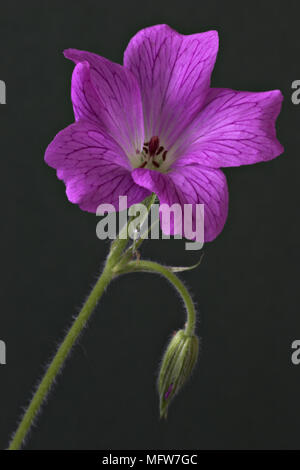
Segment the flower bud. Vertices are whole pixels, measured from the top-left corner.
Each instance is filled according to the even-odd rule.
[[[198,357],[199,343],[197,336],[193,335],[189,335],[183,330],[179,330],[173,337],[170,342],[164,355],[161,366],[158,383],[158,388],[160,399],[160,416],[166,418],[168,409],[170,402],[190,376]]]

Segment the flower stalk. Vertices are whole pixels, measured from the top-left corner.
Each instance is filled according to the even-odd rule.
[[[160,274],[168,280],[179,293],[184,303],[187,314],[187,318],[184,329],[178,331],[174,336],[168,346],[163,358],[160,370],[158,384],[158,390],[160,401],[160,416],[166,418],[170,402],[186,382],[190,376],[198,358],[199,346],[199,342],[198,338],[195,334],[196,318],[195,306],[187,289],[170,267],[166,267],[154,262],[145,260],[129,261],[126,266],[120,269],[118,265],[115,268],[116,274],[123,274],[131,272],[147,272]],[[187,268],[178,268],[181,269],[189,269]]]
[[[173,273],[169,267],[166,267],[156,262],[145,260],[129,261],[124,268],[119,268],[118,264],[114,269],[115,275],[123,274],[131,272],[145,272],[156,273],[161,275],[167,279],[174,287],[177,290],[183,301],[187,312],[187,319],[186,323],[185,330],[186,335],[190,336],[194,334],[195,330],[196,322],[196,313],[194,304],[190,294],[187,289],[177,275]]]
[[[196,321],[196,314],[194,305],[188,290],[172,270],[172,268],[163,266],[156,262],[143,260],[133,260],[137,249],[143,241],[143,235],[126,250],[128,242],[128,230],[131,218],[126,226],[122,229],[118,237],[111,245],[110,251],[103,271],[60,346],[46,371],[10,443],[8,450],[19,450],[22,446],[42,405],[73,347],[87,323],[106,288],[113,279],[122,274],[141,271],[160,274],[170,282],[182,297],[187,313],[187,319],[183,335],[188,344],[193,341]],[[191,351],[184,346],[182,354],[178,356],[180,367],[169,366],[168,375],[174,383],[174,389],[171,390],[168,380],[163,380],[163,386],[160,392],[161,408],[161,415],[166,416],[166,411],[170,401],[167,398],[172,398],[184,381],[183,377],[188,376],[191,362],[187,359],[185,351]],[[155,193],[144,201],[148,214],[156,198]],[[180,373],[175,381],[174,374],[175,369]],[[170,389],[166,398],[166,386]],[[170,369],[173,371],[170,376]],[[167,369],[163,365],[163,370]],[[126,236],[123,235],[126,230]]]
[[[112,279],[113,275],[112,268],[107,264],[93,289],[67,334],[50,364],[34,395],[9,446],[8,450],[19,450],[23,443],[36,417],[56,378],[63,366],[74,345],[87,323],[105,289]]]
[[[40,410],[42,405],[73,347],[90,318],[104,291],[108,285],[116,276],[116,272],[115,268],[118,263],[126,265],[126,260],[132,258],[132,251],[128,250],[124,254],[128,241],[128,229],[131,219],[121,231],[117,239],[113,241],[104,269],[78,315],[75,319],[72,325],[47,369],[25,412],[21,421],[9,445],[8,450],[19,450],[21,447]],[[156,195],[152,195],[144,201],[148,212],[155,199]],[[126,230],[126,237],[120,236],[125,234],[122,232]]]

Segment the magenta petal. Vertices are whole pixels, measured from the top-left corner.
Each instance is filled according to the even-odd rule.
[[[133,72],[141,88],[145,123],[145,136],[147,140],[154,136],[159,136],[164,146],[169,149],[180,135],[183,130],[199,111],[206,97],[210,81],[210,77],[215,61],[218,49],[218,33],[214,31],[184,36],[178,33],[166,25],[158,25],[141,30],[131,39],[124,55],[124,65]]]
[[[137,149],[140,150],[144,142],[144,132],[141,93],[137,81],[131,72],[122,66],[90,52],[69,49],[64,51],[64,55],[76,63],[89,63],[90,71],[85,64],[75,70],[72,82],[72,98],[74,106],[75,115],[77,119],[90,119],[91,114],[97,117],[99,125],[103,126],[112,137],[123,149],[127,156],[135,155]],[[98,100],[98,105],[94,102]]]
[[[57,170],[57,176],[65,182],[67,196],[70,201],[79,205],[81,209],[91,212],[95,212],[99,204],[105,203],[114,205],[115,210],[119,210],[119,196],[128,196],[128,206],[143,201],[150,193],[145,189],[135,184],[131,176],[129,164],[125,154],[119,146],[111,137],[107,135],[97,126],[91,122],[85,121],[78,121],[58,133],[47,149],[45,155],[46,163]]]
[[[72,77],[71,94],[75,118],[77,122],[79,120],[92,121],[98,125],[102,125],[105,129],[105,125],[103,121],[103,106],[91,81],[90,72],[90,66],[88,62],[80,62],[75,66]]]
[[[180,204],[182,208],[184,204],[204,204],[204,231],[205,241],[211,241],[219,235],[223,228],[227,217],[228,209],[228,190],[225,176],[222,171],[208,168],[197,165],[192,165],[185,167],[181,167],[179,170],[175,169],[168,174],[163,174],[152,170],[136,169],[133,171],[132,176],[135,182],[148,190],[156,193],[159,199],[161,204],[167,204],[170,206],[175,203]],[[177,230],[173,223],[170,234],[174,234]],[[162,226],[163,232],[167,234],[166,227]]]
[[[275,158],[283,152],[283,148],[276,137],[275,121],[280,111],[283,98],[281,92],[277,90],[266,92],[243,92],[226,89],[211,89],[203,109],[177,144],[176,154],[179,158],[176,165],[186,165],[193,162],[215,168],[257,163]]]

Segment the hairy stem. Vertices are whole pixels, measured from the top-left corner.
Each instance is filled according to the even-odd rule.
[[[135,261],[128,262],[126,266],[117,271],[116,270],[116,274],[123,274],[131,272],[139,272],[137,271],[157,273],[165,277],[174,287],[178,292],[182,298],[186,308],[187,314],[187,320],[185,328],[186,335],[193,335],[195,331],[196,321],[196,313],[194,304],[190,295],[187,289],[178,277],[167,267],[163,266],[158,263],[150,261],[139,260]]]
[[[112,269],[106,267],[97,282],[77,317],[74,321],[64,340],[59,347],[32,399],[15,433],[8,450],[19,450],[37,415],[50,389],[63,365],[73,346],[85,326],[98,302],[106,287],[112,279]]]
[[[36,417],[56,378],[63,366],[73,346],[83,330],[108,284],[116,275],[114,268],[120,261],[124,266],[132,256],[133,251],[130,247],[124,254],[124,251],[128,243],[128,229],[131,219],[120,233],[117,239],[112,243],[105,267],[101,275],[61,344],[45,373],[19,425],[10,443],[8,450],[19,450],[21,447]],[[144,201],[148,213],[154,201],[156,196],[152,195]]]

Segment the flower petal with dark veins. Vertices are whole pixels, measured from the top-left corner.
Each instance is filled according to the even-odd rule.
[[[193,204],[193,218],[195,217],[195,204],[204,204],[204,237],[205,241],[211,241],[219,235],[223,228],[227,217],[228,209],[228,191],[226,178],[223,172],[219,170],[207,168],[200,165],[189,165],[172,171],[167,174],[163,174],[153,170],[137,169],[133,171],[132,176],[135,182],[145,188],[157,194],[160,204],[166,204],[170,206],[176,203],[180,205],[184,214],[184,204]],[[172,218],[170,228],[163,223],[163,219],[161,216],[161,223],[162,231],[167,235],[173,235],[180,232],[180,226],[176,227],[176,222]],[[195,221],[193,220],[193,228],[195,228]]]
[[[141,150],[144,142],[144,128],[141,95],[137,81],[132,73],[124,67],[95,54],[89,52],[72,49],[64,50],[64,55],[69,59],[73,60],[76,64],[84,62],[88,63],[90,67],[90,74],[87,73],[86,67],[78,70],[72,84],[72,97],[77,119],[86,119],[85,107],[95,109],[94,103],[91,102],[91,94],[93,102],[95,95],[91,91],[91,83],[99,101],[99,105],[96,112],[99,122],[122,148],[127,156],[135,155],[136,150]],[[87,84],[84,82],[88,80]]]
[[[72,75],[71,94],[75,119],[77,121],[82,120],[94,122],[100,127],[102,123],[103,128],[106,129],[106,125],[103,121],[102,115],[103,111],[103,106],[97,93],[91,81],[90,72],[90,66],[88,62],[79,62],[75,67]]]
[[[237,166],[271,160],[281,154],[284,149],[277,139],[276,134],[275,121],[280,111],[283,98],[281,92],[277,90],[265,92],[245,92],[226,89],[211,89],[207,97],[205,106],[198,116],[177,143],[174,157],[174,161],[178,155],[177,165],[185,165],[192,162],[215,168]]]
[[[56,169],[58,178],[63,180],[66,185],[66,192],[70,202],[78,204],[81,209],[91,212],[95,212],[99,204],[104,203],[113,205],[118,212],[119,208],[119,196],[127,196],[128,206],[142,201],[150,194],[148,190],[137,185],[132,178],[129,163],[125,154],[116,142],[100,128],[91,122],[85,121],[78,121],[58,133],[47,149],[45,155],[45,160],[47,164]]]
[[[218,33],[214,31],[189,35],[181,35],[166,25],[157,25],[139,31],[130,41],[124,55],[124,64],[136,77],[141,89],[145,126],[145,135],[146,141],[153,136],[159,136],[165,148],[170,148],[185,128],[194,118],[201,108],[206,98],[210,83],[210,77],[215,61],[218,49]]]

